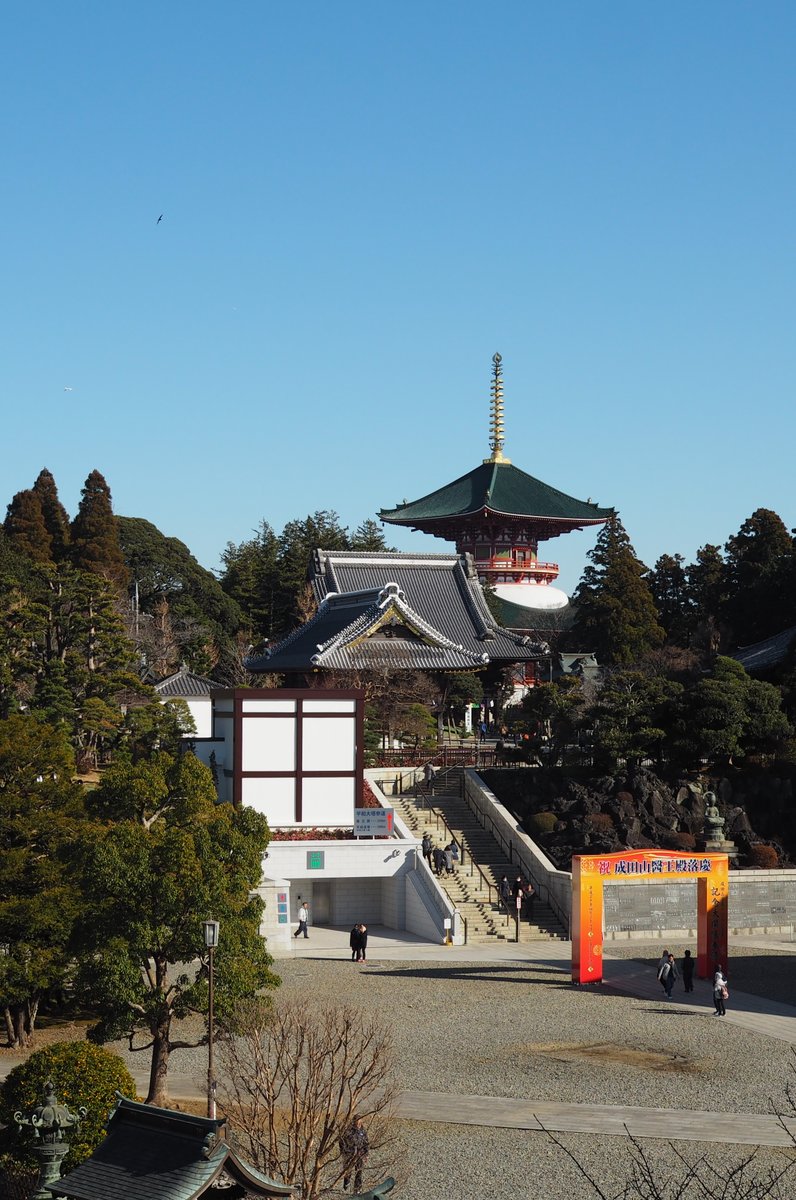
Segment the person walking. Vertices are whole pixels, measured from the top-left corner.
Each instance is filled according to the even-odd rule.
[[[660,968],[659,977],[665,992],[667,1000],[672,1000],[672,993],[675,981],[678,977],[676,963],[673,954],[667,952],[667,958]]]
[[[721,964],[718,964],[714,974],[713,985],[713,993],[715,1009],[715,1015],[721,1016],[726,1015],[726,1011],[725,1002],[729,995],[727,980],[723,973]]]
[[[423,774],[426,787],[430,792],[436,772],[436,768],[429,760],[423,768]]]
[[[433,852],[434,871],[440,877],[445,867],[445,858],[444,851],[439,847],[434,847]]]
[[[533,924],[534,910],[534,905],[535,889],[529,880],[525,887],[524,900],[526,917],[529,924]]]
[[[690,950],[686,949],[684,953],[684,957],[681,964],[684,989],[685,993],[693,992],[694,988],[693,986],[694,970],[695,963]]]
[[[454,873],[453,858],[451,847],[449,844],[443,851],[444,862],[446,873],[451,876]]]
[[[424,831],[424,834],[421,843],[422,854],[430,869],[433,870],[432,856],[433,846],[432,840],[428,831]]]
[[[358,961],[361,948],[360,931],[361,926],[357,923],[353,927],[350,934],[351,960]]]
[[[359,924],[359,948],[357,960],[364,963],[368,960],[366,958],[368,937],[367,926],[364,924]]]
[[[304,939],[308,938],[308,920],[309,914],[307,901],[301,901],[298,913],[298,927],[294,934],[296,938],[303,933]]]
[[[355,1115],[347,1129],[341,1135],[339,1145],[344,1161],[343,1190],[347,1190],[353,1174],[353,1191],[358,1194],[361,1190],[362,1184],[363,1169],[366,1163],[369,1150],[369,1139],[361,1117]]]
[[[499,896],[500,902],[505,910],[509,916],[512,897],[512,890],[511,885],[505,873],[500,880],[499,889]]]

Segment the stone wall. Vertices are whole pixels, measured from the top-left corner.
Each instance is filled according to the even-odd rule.
[[[633,883],[606,884],[604,891],[605,936],[607,940],[617,939],[695,937],[696,905],[696,885],[692,883]],[[466,771],[466,794],[471,810],[480,814],[479,819],[533,882],[542,899],[550,904],[565,927],[569,928],[571,909],[571,873],[557,869],[545,854],[522,829],[516,819],[483,783],[474,769]],[[738,933],[777,933],[791,937],[796,927],[796,869],[742,870],[730,872],[729,922],[731,931]]]

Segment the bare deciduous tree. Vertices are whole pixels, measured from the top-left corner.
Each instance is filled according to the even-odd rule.
[[[254,1001],[238,1007],[234,1024],[227,1029],[220,1052],[224,1067],[221,1097],[243,1154],[268,1174],[294,1186],[302,1200],[312,1200],[329,1194],[343,1177],[345,1162],[340,1150],[340,1139],[357,1115],[363,1117],[370,1145],[364,1184],[370,1187],[388,1175],[393,1175],[404,1150],[390,1132],[390,1109],[394,1094],[394,1054],[389,1031],[377,1019],[349,1005],[320,1002],[310,994],[289,999],[271,1008]]]
[[[605,1190],[573,1152],[554,1134],[547,1129],[547,1135],[569,1158],[600,1200],[789,1200],[793,1195],[793,1180],[796,1164],[792,1149],[783,1149],[777,1166],[765,1166],[758,1161],[759,1147],[734,1159],[726,1153],[693,1157],[670,1142],[666,1153],[648,1151],[626,1128],[631,1146],[625,1183],[617,1190]],[[782,1129],[796,1148],[796,1087],[792,1079],[786,1084],[784,1104],[777,1105],[771,1100],[770,1106]],[[796,1049],[790,1066],[796,1076]]]

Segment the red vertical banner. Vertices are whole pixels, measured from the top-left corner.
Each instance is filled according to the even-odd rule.
[[[603,890],[596,860],[592,857],[574,856],[572,862],[572,981],[579,984],[601,982],[603,977],[602,953],[603,947]]]
[[[698,879],[697,884],[698,907],[697,922],[697,975],[701,978],[710,978],[720,964],[726,971],[728,956],[728,915],[729,883],[726,859],[724,863],[715,862],[709,876]]]

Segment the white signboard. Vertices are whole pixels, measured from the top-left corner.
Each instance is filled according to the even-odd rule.
[[[354,808],[354,836],[390,836],[393,832],[393,824],[394,810],[390,808]]]

